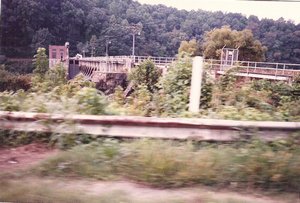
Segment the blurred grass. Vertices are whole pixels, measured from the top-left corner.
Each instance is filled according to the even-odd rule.
[[[90,197],[86,195],[77,192],[71,192],[58,187],[51,186],[46,184],[40,185],[37,183],[27,183],[15,181],[15,182],[10,181],[6,180],[5,181],[1,180],[0,183],[0,201],[11,202],[40,202],[47,203],[58,202],[64,203],[85,202],[87,201],[92,203],[94,202],[98,202],[95,197]]]
[[[110,190],[104,193],[99,190],[100,194],[92,193],[87,189],[82,189],[82,187],[87,187],[83,185],[72,186],[70,189],[68,184],[63,183],[63,180],[54,179],[48,180],[40,180],[33,178],[26,178],[21,180],[11,179],[0,180],[0,201],[2,202],[35,203],[41,202],[44,203],[83,203],[87,202],[92,203],[182,203],[190,201],[185,198],[172,197],[172,195],[167,195],[163,197],[163,199],[156,198],[154,197],[150,199],[146,196],[147,197],[134,197],[130,192],[126,192],[121,189],[119,190]],[[74,184],[78,184],[76,180]],[[68,183],[72,185],[72,182]],[[63,188],[65,187],[69,189]]]
[[[244,187],[282,190],[296,192],[300,191],[300,149],[297,143],[287,145],[283,140],[276,143],[266,143],[256,140],[240,146],[236,145],[214,145],[200,146],[185,142],[141,140],[128,143],[124,142],[121,143],[116,140],[106,140],[101,143],[94,143],[78,146],[68,151],[63,152],[55,157],[45,161],[39,166],[34,169],[35,173],[43,176],[47,175],[60,176],[72,176],[89,177],[103,180],[125,178],[160,187],[174,187],[198,184],[227,186]]]
[[[259,196],[247,193],[243,194],[219,190],[199,188],[196,187],[171,190],[162,190],[152,189],[148,187],[127,183],[121,186],[112,182],[105,183],[105,182],[100,183],[100,187],[98,186],[98,182],[87,180],[82,180],[59,178],[40,178],[29,176],[31,177],[9,177],[1,178],[0,183],[0,202],[25,202],[62,203],[79,203],[83,202],[96,203],[166,203],[187,203],[185,202],[197,203],[253,203],[251,202],[260,203],[281,202],[290,203],[297,202],[297,196],[293,194],[278,195],[270,197],[266,196]]]

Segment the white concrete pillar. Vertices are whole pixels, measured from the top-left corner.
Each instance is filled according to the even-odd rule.
[[[203,71],[203,58],[199,56],[195,56],[193,60],[192,75],[191,81],[190,98],[189,107],[189,111],[193,113],[198,113],[199,111],[200,100],[201,94],[202,73]]]

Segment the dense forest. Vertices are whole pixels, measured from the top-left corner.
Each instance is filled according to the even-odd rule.
[[[1,29],[1,53],[11,57],[31,57],[38,47],[46,47],[50,44],[63,44],[69,40],[72,55],[79,52],[84,52],[88,55],[105,55],[106,45],[109,44],[109,55],[131,55],[132,35],[136,33],[136,55],[173,56],[177,53],[181,41],[186,40],[196,39],[198,43],[202,43],[205,32],[227,25],[232,29],[240,31],[246,29],[250,29],[256,39],[269,49],[266,53],[266,61],[300,63],[300,24],[296,25],[290,21],[286,21],[282,18],[277,20],[265,19],[260,20],[255,16],[246,17],[240,14],[234,13],[210,12],[201,10],[193,11],[180,10],[162,5],[144,5],[131,0],[6,0],[2,0]]]

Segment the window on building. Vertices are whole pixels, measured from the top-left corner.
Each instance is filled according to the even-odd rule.
[[[57,58],[56,51],[57,50],[52,50],[52,58],[55,58],[53,59]]]

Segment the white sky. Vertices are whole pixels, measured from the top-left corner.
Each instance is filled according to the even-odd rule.
[[[191,10],[196,10],[200,9],[210,11],[221,11],[226,12],[241,13],[247,16],[251,15],[255,15],[259,17],[259,19],[264,18],[270,18],[276,20],[282,16],[285,20],[293,20],[296,24],[300,22],[300,0],[278,1],[257,1],[235,0],[135,0],[141,3],[154,4],[162,4],[180,9]]]

